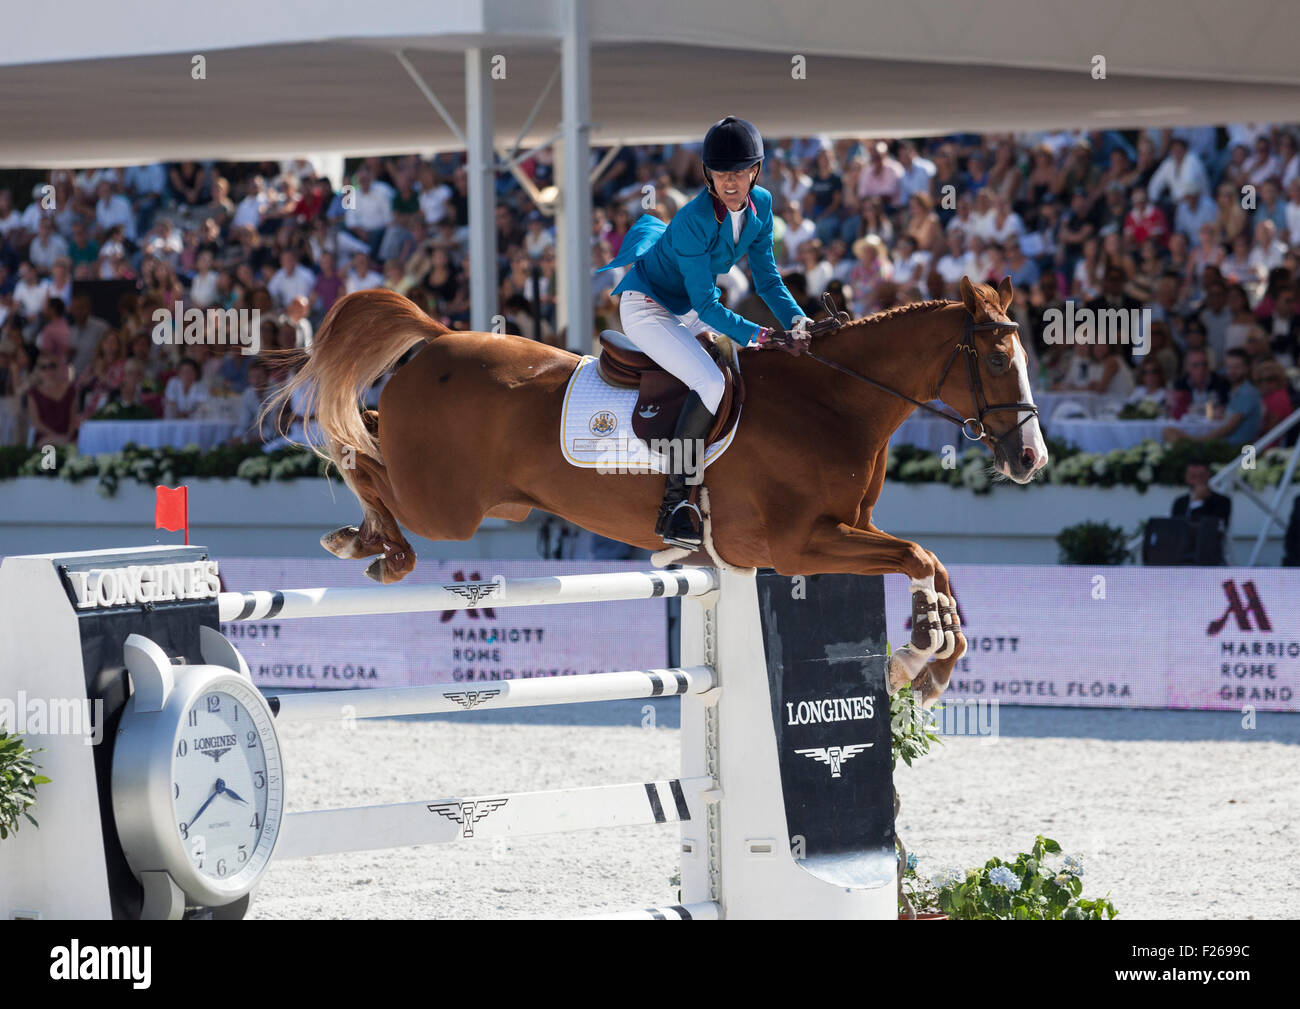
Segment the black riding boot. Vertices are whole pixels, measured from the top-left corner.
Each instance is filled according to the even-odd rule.
[[[673,437],[674,447],[679,450],[677,458],[678,467],[667,475],[665,492],[656,527],[656,534],[661,535],[667,544],[694,549],[702,543],[702,519],[698,508],[687,500],[690,490],[686,482],[684,446],[691,442],[691,460],[698,476],[703,470],[703,441],[714,423],[714,416],[705,406],[696,392],[690,391],[687,396],[677,422]]]

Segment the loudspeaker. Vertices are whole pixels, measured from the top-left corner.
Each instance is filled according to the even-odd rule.
[[[1225,531],[1221,519],[1212,516],[1190,521],[1186,518],[1153,517],[1147,521],[1143,542],[1142,564],[1149,566],[1176,566],[1180,565],[1221,566],[1225,565],[1224,546]]]

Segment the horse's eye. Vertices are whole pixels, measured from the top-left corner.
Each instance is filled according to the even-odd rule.
[[[990,367],[997,369],[1004,369],[1008,364],[1008,359],[1006,355],[999,353],[990,354],[989,361]]]

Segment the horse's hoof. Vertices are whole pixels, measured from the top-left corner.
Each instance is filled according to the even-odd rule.
[[[323,548],[335,556],[344,559],[351,559],[357,555],[360,530],[355,526],[341,527],[322,535],[319,542]]]
[[[924,710],[928,710],[934,707],[944,690],[935,685],[931,678],[921,687],[921,705]]]
[[[366,567],[365,572],[366,576],[375,581],[381,584],[386,584],[387,580],[385,576],[385,560],[382,556],[374,560]]]
[[[886,683],[887,693],[891,696],[904,686],[911,682],[909,670],[897,652],[890,656],[887,668]]]

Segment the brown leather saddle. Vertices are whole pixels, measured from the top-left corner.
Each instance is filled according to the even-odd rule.
[[[600,375],[611,386],[640,389],[632,420],[634,435],[645,441],[672,438],[677,420],[689,390],[685,384],[664,370],[649,357],[635,349],[623,334],[607,329],[600,334],[601,353],[597,363]],[[706,439],[706,447],[726,437],[736,424],[744,398],[744,385],[740,371],[727,356],[721,354],[710,335],[701,334],[696,337],[724,374],[725,386],[713,427]]]

